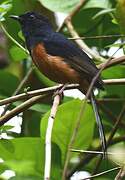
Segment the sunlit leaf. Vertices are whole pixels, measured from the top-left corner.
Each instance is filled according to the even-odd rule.
[[[64,0],[39,0],[44,6],[52,11],[57,12],[66,12],[66,13],[71,11],[78,5],[79,1],[80,0],[70,0],[72,1],[68,0],[70,1]],[[93,8],[106,8],[110,7],[110,2],[107,0],[89,0],[88,3],[87,1],[83,7],[84,9]]]
[[[100,11],[96,14],[95,15],[92,19],[96,19],[98,17],[103,15],[108,14],[115,11],[115,9],[111,8],[113,9],[104,9]]]

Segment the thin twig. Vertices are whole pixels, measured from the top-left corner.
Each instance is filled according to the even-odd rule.
[[[101,57],[100,55],[96,53],[88,47],[86,43],[82,40],[80,39],[76,39],[75,41],[79,46],[81,48],[85,51],[93,57],[91,58],[93,58],[98,61],[103,62],[105,61],[105,58]],[[72,37],[77,38],[79,38],[79,36],[77,32],[75,30],[70,20],[68,19],[70,18],[66,19],[65,23],[67,26],[69,32],[71,33]]]
[[[104,84],[109,85],[121,85],[125,84],[125,78],[122,78],[118,79],[111,79],[103,80]]]
[[[125,103],[120,113],[114,126],[113,127],[109,137],[107,141],[107,145],[109,145],[117,130],[119,126],[119,124],[120,124],[125,113]]]
[[[1,126],[8,121],[8,120],[22,112],[26,110],[34,104],[39,100],[43,98],[44,97],[46,96],[44,95],[38,95],[40,96],[33,97],[30,99],[21,104],[12,110],[8,113],[1,117],[0,118],[0,126]]]
[[[125,98],[114,98],[116,97],[112,98],[106,98],[108,97],[104,98],[98,98],[97,101],[98,102],[101,104],[103,102],[121,102],[125,101]]]
[[[75,37],[67,38],[72,40],[81,39],[97,39],[110,38],[118,38],[125,37],[125,35],[102,35],[100,36],[87,36],[75,38],[73,38]]]
[[[47,88],[45,88],[41,89],[27,92],[28,93],[24,93],[14,96],[10,97],[0,101],[0,105],[3,105],[11,103],[17,101],[25,99],[28,99],[35,96],[46,94],[50,94],[50,93],[52,94],[53,92],[63,86],[61,85],[56,86]],[[118,84],[125,83],[125,80],[124,79],[120,79],[118,80],[117,78],[116,82],[113,78],[113,80],[105,80],[104,82],[108,84],[114,83],[112,84]],[[79,85],[77,84],[70,84],[72,85],[67,85],[66,89],[69,89],[78,88]]]
[[[62,88],[62,85],[59,85],[55,86],[47,88],[39,89],[37,90],[29,91],[26,93],[22,93],[8,98],[1,100],[0,101],[0,105],[3,105],[11,103],[17,101],[30,98],[34,96],[41,95],[39,94],[44,94],[53,93],[55,90],[60,88],[61,86]],[[122,78],[118,79],[111,79],[103,80],[104,84],[111,85],[109,84],[114,85],[112,84],[117,85],[125,84],[125,78]],[[77,84],[69,84],[71,85],[67,85],[66,90],[70,89],[74,89],[79,87],[79,85]],[[107,100],[107,101],[112,100],[113,102],[113,99],[111,99]],[[106,101],[105,99],[103,100]]]
[[[36,96],[44,94],[51,94],[55,91],[63,86],[61,83],[60,85],[58,85],[51,87],[39,89],[37,90],[29,91],[26,93],[22,93],[18,95],[14,96],[1,100],[0,101],[0,106],[3,105],[17,101],[30,98],[34,96]],[[65,87],[66,90],[71,89],[77,88],[80,86],[77,84],[69,84],[71,85],[67,85],[66,89]]]
[[[69,151],[77,153],[81,153],[94,154],[102,154],[103,156],[104,152],[100,151],[96,151],[84,150],[72,149]],[[120,155],[118,154],[122,155],[125,155],[125,153],[117,153],[107,152],[107,155]]]
[[[57,110],[58,107],[60,102],[60,95],[56,95],[54,98],[54,99],[51,111],[50,116],[48,120],[48,124],[46,132],[45,148],[45,165],[44,176],[44,180],[48,180],[50,179],[51,167],[51,139],[53,126]]]
[[[65,21],[68,19],[72,20],[71,19],[74,15],[75,17],[75,14],[79,11],[86,1],[84,0],[80,0],[76,7],[75,7],[65,19],[62,24],[57,30],[57,31],[61,31],[63,28],[65,24]]]
[[[115,180],[124,180],[125,178],[125,167],[123,166],[120,170],[115,178]]]
[[[68,29],[68,30],[78,45],[84,50],[88,53],[95,59],[98,61],[104,62],[105,59],[96,53],[91,50],[85,43],[83,40],[81,40],[78,34],[75,30],[73,26],[71,20],[72,22],[72,17],[75,16],[75,15],[82,7],[87,1],[85,0],[80,0],[76,7],[72,10],[72,11],[65,19],[62,25],[58,30],[59,32],[64,26],[65,25],[66,25]]]
[[[100,173],[90,176],[86,178],[80,180],[87,180],[93,178],[98,177],[113,171],[121,169],[121,167],[116,167],[111,169],[110,169]]]
[[[104,69],[114,66],[123,62],[125,62],[125,55],[123,56],[122,56],[118,58],[114,58],[109,61],[111,62],[108,62],[104,68]],[[104,66],[105,62],[100,64],[97,66],[100,70],[103,66]]]

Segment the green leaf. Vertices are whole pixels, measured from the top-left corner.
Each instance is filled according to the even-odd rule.
[[[45,154],[44,149],[44,141],[40,140],[40,138],[32,138],[28,137],[30,138],[18,138],[10,140],[1,140],[0,143],[0,158],[1,158],[5,161],[2,163],[6,168],[7,169],[12,170],[16,172],[16,175],[23,176],[37,176],[43,178],[44,172],[44,158]],[[60,176],[61,160],[60,161],[61,156],[60,151],[57,145],[52,144],[53,153],[52,164],[52,175],[53,179]],[[58,160],[55,158],[58,157]]]
[[[74,129],[75,129],[77,120],[81,106],[81,103],[84,103],[79,100],[74,100],[63,104],[58,107],[58,109],[55,120],[53,130],[52,137],[52,141],[57,144],[60,148],[62,152],[62,160],[64,161],[66,154],[68,145],[72,136]],[[93,136],[94,126],[95,122],[93,112],[91,107],[92,106],[87,104],[86,107],[84,115],[82,116],[80,125],[79,130],[76,137],[75,142],[72,148],[81,148],[85,149],[88,148],[92,141]],[[46,130],[48,119],[50,112],[49,112],[42,118],[41,123],[41,136],[43,139],[45,138]],[[86,140],[87,138],[87,142]]]
[[[92,9],[81,9],[73,18],[73,22],[72,20],[75,29],[79,34],[81,36],[91,36],[104,35],[119,34],[119,30],[118,26],[112,23],[112,18],[109,14],[105,14],[105,16],[99,16],[98,18],[94,19],[93,18],[96,14],[100,12],[100,9],[94,8]],[[114,43],[118,38],[108,38],[108,41],[106,38],[105,40],[100,38],[101,39],[86,39],[85,41],[89,47],[91,47],[96,46],[99,51],[102,50],[102,51],[104,50],[104,46]],[[84,21],[81,20],[84,19]],[[104,28],[107,27],[109,28]],[[68,34],[68,31],[67,32]]]
[[[33,110],[38,112],[45,113],[50,109],[50,105],[44,104],[38,104],[38,103],[34,105],[30,108],[29,109]]]
[[[38,175],[40,176],[43,169],[43,163],[42,165],[43,157],[43,146],[39,138],[16,138],[18,139],[8,140],[1,140],[0,143],[0,153],[1,151],[0,158],[2,158],[4,161],[4,165],[8,166],[8,168],[15,171],[16,173],[24,175]]]
[[[12,46],[12,48],[10,50],[10,54],[13,60],[16,61],[20,61],[26,59],[28,56],[22,49],[16,46]]]
[[[58,12],[66,12],[64,13],[70,12],[78,5],[79,1],[80,0],[68,0],[70,1],[66,0],[39,0],[43,6],[44,5],[47,8],[51,10],[51,11]],[[93,8],[109,8],[110,6],[110,4],[108,0],[89,0],[83,7],[84,9]]]
[[[115,9],[113,8],[111,9],[104,9],[100,11],[96,14],[95,15],[92,19],[96,19],[98,17],[103,15],[108,14],[115,11]]]
[[[100,0],[102,1],[98,0],[89,0],[85,5],[83,8],[87,9],[88,8],[101,8],[105,9],[106,8],[110,8],[111,6],[111,4],[109,0]]]
[[[2,133],[3,133],[7,131],[12,129],[14,126],[8,125],[4,125],[0,127],[1,134]]]
[[[52,11],[57,12],[68,12],[72,11],[74,7],[78,4],[79,0],[69,0],[71,1],[65,0],[40,0],[38,1],[42,3],[41,4]]]

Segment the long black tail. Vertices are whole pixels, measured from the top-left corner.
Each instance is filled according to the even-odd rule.
[[[92,93],[91,91],[91,98],[90,96],[92,105],[95,115],[96,122],[99,130],[99,134],[102,146],[102,149],[104,153],[104,157],[105,157],[107,148],[106,145],[106,140],[104,130],[104,128],[100,117],[98,109],[94,95],[93,91]]]

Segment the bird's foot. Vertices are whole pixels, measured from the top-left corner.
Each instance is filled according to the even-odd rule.
[[[63,90],[64,91],[68,84],[66,84],[62,86],[62,87],[55,91],[55,92],[53,96],[54,97],[57,95],[59,95],[62,100],[64,96]]]

